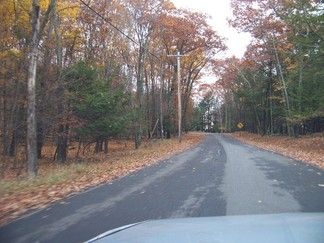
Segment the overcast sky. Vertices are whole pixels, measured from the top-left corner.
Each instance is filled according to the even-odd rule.
[[[239,58],[243,56],[245,49],[249,42],[249,35],[244,33],[239,33],[233,28],[229,28],[227,21],[227,17],[231,17],[232,13],[230,7],[230,0],[171,0],[177,8],[188,8],[198,12],[208,13],[212,18],[209,23],[217,32],[221,36],[225,37],[229,40],[226,43],[228,47],[227,56],[230,56],[234,55]]]

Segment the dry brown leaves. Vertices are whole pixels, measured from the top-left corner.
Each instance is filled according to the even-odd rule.
[[[233,133],[230,135],[239,140],[256,146],[264,149],[282,154],[289,157],[309,163],[321,168],[324,168],[324,133],[304,136],[301,136],[297,138],[282,136],[262,136],[245,132],[239,133]]]
[[[61,165],[54,163],[49,159],[45,159],[40,161],[38,178],[33,181],[27,181],[26,178],[18,179],[8,173],[8,176],[3,179],[0,185],[0,224],[5,224],[15,219],[33,209],[43,208],[54,202],[61,200],[60,203],[65,203],[62,199],[85,190],[90,187],[105,183],[134,172],[151,165],[161,160],[183,151],[201,142],[205,134],[195,133],[189,133],[184,135],[182,143],[180,145],[177,138],[162,141],[158,140],[154,140],[144,143],[140,150],[134,150],[132,146],[126,146],[120,143],[111,143],[109,148],[111,152],[107,160],[103,160],[103,155],[94,159],[88,158],[82,163],[71,160],[65,165]]]

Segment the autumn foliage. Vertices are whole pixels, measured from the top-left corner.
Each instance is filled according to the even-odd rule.
[[[214,73],[218,77],[214,87],[220,91],[224,101],[218,108],[221,112],[223,124],[218,125],[225,131],[234,131],[239,129],[235,126],[240,122],[244,123],[244,130],[261,134],[287,134],[291,136],[297,136],[303,134],[320,132],[324,131],[324,110],[323,95],[324,91],[323,54],[323,5],[320,0],[300,1],[272,0],[268,1],[258,0],[232,0],[233,18],[228,22],[239,31],[250,33],[252,39],[243,58],[239,59],[233,57],[214,62]]]
[[[166,54],[174,54],[178,51],[188,56],[181,61],[181,89],[184,123],[186,129],[191,128],[193,105],[193,87],[202,77],[202,69],[209,64],[215,54],[225,49],[223,40],[207,23],[207,15],[175,7],[172,2],[165,0],[153,1],[129,0],[125,1],[113,0],[86,1],[76,0],[69,1],[53,0],[31,1],[24,0],[16,1],[1,1],[0,8],[3,20],[0,24],[1,54],[0,87],[1,94],[0,99],[0,153],[14,163],[6,163],[2,175],[8,168],[20,166],[24,172],[30,154],[26,157],[24,149],[30,145],[27,141],[27,117],[36,117],[36,125],[29,126],[36,129],[37,144],[30,151],[39,159],[44,157],[44,148],[55,143],[56,149],[50,156],[55,162],[64,163],[69,159],[69,147],[76,142],[80,151],[89,143],[96,143],[95,152],[109,155],[109,140],[119,137],[134,139],[136,148],[140,148],[142,141],[151,137],[168,138],[178,133],[177,124],[176,63],[173,58],[168,58]],[[26,113],[26,108],[30,106],[30,102],[25,102],[28,92],[26,79],[31,55],[32,37],[31,19],[34,14],[32,6],[40,8],[39,29],[36,36],[37,48],[37,66],[35,90],[36,97],[35,114]],[[37,174],[37,161],[28,161],[31,166],[31,178]]]

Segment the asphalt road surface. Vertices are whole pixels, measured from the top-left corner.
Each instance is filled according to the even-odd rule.
[[[248,145],[239,142],[230,137],[220,134],[208,134],[205,140],[199,145],[191,149],[143,170],[101,186],[94,188],[83,193],[52,205],[45,209],[34,212],[20,219],[0,228],[0,242],[82,242],[108,230],[124,225],[144,220],[168,218],[258,214],[264,214],[294,212],[324,212],[324,171],[317,168],[289,158]]]

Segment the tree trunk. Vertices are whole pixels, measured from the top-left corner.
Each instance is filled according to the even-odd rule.
[[[142,138],[141,134],[137,133],[136,135],[135,133],[135,148],[138,149],[140,148]]]
[[[274,131],[273,113],[273,109],[272,94],[272,75],[271,71],[269,71],[270,75],[271,75],[269,81],[269,105],[270,121],[270,134],[273,135]],[[272,65],[271,66],[272,68]]]
[[[304,63],[303,56],[302,56],[300,61],[301,65],[299,69],[299,75],[298,92],[297,94],[298,98],[298,110],[300,114],[302,110],[302,97],[303,91],[302,93],[303,87],[303,79],[304,79],[303,75],[304,67]]]
[[[232,132],[232,97],[231,93],[228,91],[226,91],[225,96],[225,131],[228,132]]]
[[[104,141],[104,157],[106,161],[108,158],[108,142],[109,142],[108,138],[105,138]]]
[[[273,44],[273,48],[275,56],[276,64],[277,64],[277,68],[280,78],[280,80],[283,86],[283,96],[285,101],[287,117],[287,127],[289,136],[293,136],[294,135],[294,131],[290,121],[291,119],[291,115],[290,102],[288,94],[287,86],[285,78],[284,78],[281,65],[277,49],[276,49],[274,37],[272,40]]]
[[[68,127],[63,126],[65,125],[60,125],[59,127],[59,131],[60,135],[58,136],[57,149],[57,155],[56,159],[62,163],[66,163],[65,162],[67,158],[67,133]]]
[[[14,157],[16,155],[17,145],[17,131],[15,128],[12,135],[11,144],[10,142],[10,147],[9,156]]]
[[[38,172],[37,163],[37,154],[36,131],[36,120],[35,113],[36,89],[35,85],[36,81],[36,72],[38,49],[38,41],[37,37],[39,29],[40,10],[40,6],[38,4],[36,0],[33,0],[33,9],[32,32],[32,38],[30,56],[30,60],[28,74],[28,84],[27,107],[27,152],[28,174],[29,178],[32,179],[36,177]]]
[[[61,40],[59,34],[58,28],[57,13],[57,5],[56,0],[52,0],[53,8],[51,15],[51,20],[53,24],[54,31],[56,42],[56,49],[58,72],[58,90],[57,90],[58,110],[60,114],[59,116],[60,122],[64,121],[66,117],[66,107],[64,93],[64,89],[61,84],[59,80],[60,80],[61,72],[63,67],[62,58],[62,53]],[[58,134],[57,142],[58,140],[57,149],[58,147],[57,160],[61,163],[65,163],[67,158],[68,138],[68,133],[69,127],[68,125],[60,124],[58,130]]]
[[[102,138],[96,140],[95,153],[98,153],[103,151],[103,144],[104,142]]]
[[[37,156],[39,160],[42,156],[42,147],[43,149],[45,134],[44,136],[46,123],[45,120],[46,114],[45,112],[48,108],[48,97],[47,88],[46,84],[49,78],[48,75],[52,61],[51,57],[52,51],[54,47],[53,45],[49,45],[48,43],[52,43],[53,21],[50,21],[48,29],[47,42],[44,42],[44,56],[43,61],[42,76],[39,77],[39,93],[37,107],[38,107],[37,112]],[[55,1],[52,0],[49,9],[55,8]],[[49,18],[50,12],[49,12],[44,15],[48,15],[47,19]],[[45,28],[45,26],[42,27]]]
[[[39,160],[42,156],[42,148],[44,144],[44,123],[42,120],[38,122],[37,129],[37,156]],[[42,115],[42,112],[41,113]]]
[[[140,46],[139,51],[138,61],[137,76],[137,89],[136,93],[137,99],[137,113],[136,115],[138,119],[137,118],[136,124],[137,122],[137,127],[135,137],[135,148],[138,149],[140,148],[142,139],[143,125],[143,86],[144,80],[143,82],[144,76],[145,61],[146,51],[146,43],[142,43]]]
[[[8,155],[9,151],[8,150],[8,131],[7,112],[7,105],[6,90],[6,86],[2,92],[2,97],[3,109],[2,115],[4,116],[1,116],[3,120],[2,123],[2,139],[3,153],[1,153],[5,156]]]

